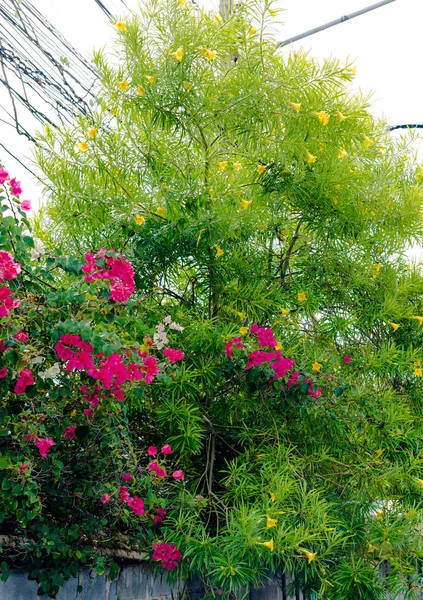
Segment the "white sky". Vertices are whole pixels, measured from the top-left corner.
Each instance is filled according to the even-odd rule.
[[[284,53],[302,47],[319,59],[333,54],[337,57],[354,59],[357,66],[356,85],[366,92],[374,91],[372,111],[376,115],[385,116],[390,124],[409,123],[423,123],[423,78],[421,74],[421,24],[423,20],[423,0],[397,0],[392,3],[366,14],[304,39],[284,49]],[[89,56],[94,48],[108,44],[116,33],[104,14],[93,0],[31,0],[37,9],[81,52]],[[377,0],[280,0],[280,6],[286,10],[282,15],[284,23],[280,29],[280,40],[285,39],[374,3]],[[0,148],[0,158],[22,182],[25,193],[22,198],[31,198],[36,205],[39,200],[40,192],[31,176],[8,156],[2,154]],[[14,133],[12,129],[0,123],[0,138],[24,163],[30,154],[30,147],[24,138]],[[196,0],[207,9],[218,10],[218,0]],[[138,0],[126,0],[127,5],[135,8]],[[113,0],[112,4],[121,10],[123,6],[119,1]],[[5,98],[4,91],[0,89],[0,103]]]

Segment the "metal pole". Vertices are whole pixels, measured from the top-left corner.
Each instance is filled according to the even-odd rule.
[[[294,42],[329,28],[337,25],[346,21],[369,12],[393,2],[397,0],[383,0],[375,4],[352,13],[348,15],[344,15],[337,19],[298,35],[278,43],[277,47],[283,46]],[[221,5],[228,1],[231,2],[231,0],[221,0]]]

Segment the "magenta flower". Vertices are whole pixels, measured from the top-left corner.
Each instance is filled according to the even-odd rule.
[[[132,481],[132,476],[128,473],[126,473],[122,475],[122,480],[125,481]]]
[[[158,451],[157,447],[153,446],[149,446],[151,447],[148,447],[147,452],[148,456],[155,457],[157,455]]]
[[[128,491],[128,487],[126,486],[121,486],[119,489],[119,497],[120,501],[126,502],[130,497],[130,495]]]
[[[20,204],[20,206],[21,210],[26,211],[30,211],[32,207],[31,206],[31,201],[29,200],[23,200]]]
[[[300,374],[298,371],[294,371],[290,377],[289,378],[287,384],[288,384],[288,388],[290,388],[295,384],[297,383],[299,378]]]
[[[0,185],[3,185],[6,180],[9,176],[9,172],[5,169],[2,167],[0,167]]]
[[[148,464],[148,470],[151,471],[156,471],[159,467],[159,465],[154,461],[153,461]]]
[[[21,330],[13,336],[15,339],[24,343],[27,343],[28,339],[28,335]]]
[[[256,323],[252,325],[250,329],[251,334],[256,334],[258,332],[259,328],[258,323],[257,325]]]
[[[154,517],[153,521],[153,525],[156,525],[161,523],[162,522],[163,522],[165,515],[166,517],[167,512],[166,510],[158,506],[157,513]]]
[[[168,358],[170,363],[174,364],[174,363],[178,361],[183,360],[184,356],[184,354],[181,350],[177,349],[165,348],[163,352],[163,356]]]
[[[34,384],[34,379],[32,375],[32,370],[25,368],[20,373],[17,381],[15,385],[14,390],[16,394],[21,394],[25,392],[26,388]]]
[[[137,516],[139,516],[143,515],[145,511],[144,506],[144,502],[139,496],[135,495],[131,498],[131,497],[127,499],[126,503]]]
[[[34,440],[34,435],[30,434],[26,434],[26,437],[27,441],[31,441],[30,442]]]
[[[13,195],[16,196],[20,195],[23,191],[21,187],[21,183],[14,178],[11,178],[9,182],[11,189]]]
[[[166,541],[161,543],[157,543],[153,545],[154,551],[152,556],[153,560],[158,561],[162,561],[162,568],[169,570],[175,570],[178,566],[178,562],[182,557],[181,553],[174,544],[168,544]]]
[[[318,399],[321,394],[321,389],[319,386],[316,391],[315,389],[314,391],[314,384],[311,384],[309,390],[308,394],[313,397]]]
[[[46,457],[49,452],[51,448],[51,447],[55,445],[55,442],[50,438],[37,438],[36,441],[36,446],[39,450],[40,455],[44,458]]]
[[[70,426],[66,428],[63,433],[64,437],[66,437],[70,441],[74,439],[75,435],[75,428],[76,427]]]
[[[29,467],[29,465],[23,464],[19,466],[18,470],[18,474],[23,474]]]
[[[0,250],[0,282],[3,282],[5,280],[10,280],[16,277],[21,272],[21,268],[20,264],[14,261],[12,255],[8,252],[4,250]]]
[[[172,454],[172,449],[170,445],[169,444],[165,444],[161,449],[161,453],[165,455],[169,455]]]
[[[157,477],[162,478],[167,476],[167,472],[163,469],[164,468],[158,467],[155,471]]]
[[[348,355],[347,355],[343,357],[343,361],[345,364],[349,364],[351,361],[351,357]]]
[[[5,368],[1,368],[0,371],[0,379],[2,379],[8,376],[7,375],[8,370],[6,366]]]
[[[109,503],[110,499],[110,496],[106,493],[102,495],[100,500],[102,504],[106,504]]]
[[[177,470],[173,472],[172,477],[176,480],[183,480],[184,478],[184,474],[182,470]]]
[[[89,409],[84,409],[84,413],[87,418],[92,418],[93,416],[93,411],[90,407]]]

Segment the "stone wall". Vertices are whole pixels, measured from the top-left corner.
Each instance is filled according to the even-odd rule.
[[[94,571],[87,569],[81,569],[78,577],[67,582],[57,595],[57,600],[178,600],[182,598],[189,600],[199,600],[203,597],[204,593],[200,580],[193,580],[184,585],[171,585],[167,582],[165,573],[161,580],[151,566],[129,565],[123,567],[117,579],[111,582],[104,576],[97,576]],[[33,581],[28,581],[26,572],[12,571],[6,583],[0,583],[0,600],[48,600],[46,596],[37,596],[37,584]],[[301,592],[297,598],[284,595],[280,583],[273,577],[264,581],[262,586],[251,590],[247,598],[244,596],[243,600],[305,600]],[[78,592],[78,585],[83,586],[82,592]],[[395,600],[403,600],[404,596],[398,596]],[[286,583],[290,583],[289,576]]]

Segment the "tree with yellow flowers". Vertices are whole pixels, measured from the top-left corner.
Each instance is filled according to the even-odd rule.
[[[421,267],[407,258],[407,249],[422,239],[423,171],[415,163],[412,137],[392,140],[385,124],[368,113],[368,99],[352,92],[355,67],[332,58],[320,63],[303,54],[277,49],[271,31],[278,13],[268,0],[243,2],[228,19],[199,11],[188,2],[150,0],[138,13],[116,23],[116,61],[97,51],[93,60],[102,81],[95,109],[64,130],[45,130],[36,157],[46,185],[47,201],[36,227],[51,253],[82,254],[102,247],[124,253],[132,263],[146,327],[168,315],[184,327],[180,343],[186,357],[181,367],[152,391],[129,404],[130,418],[152,438],[169,440],[185,466],[185,483],[164,523],[166,534],[183,552],[181,575],[200,574],[209,594],[230,594],[258,581],[266,573],[290,573],[308,597],[342,600],[379,598],[406,591],[412,599],[419,588],[423,494],[422,360],[423,282]],[[379,576],[382,564],[391,565],[386,577]]]

